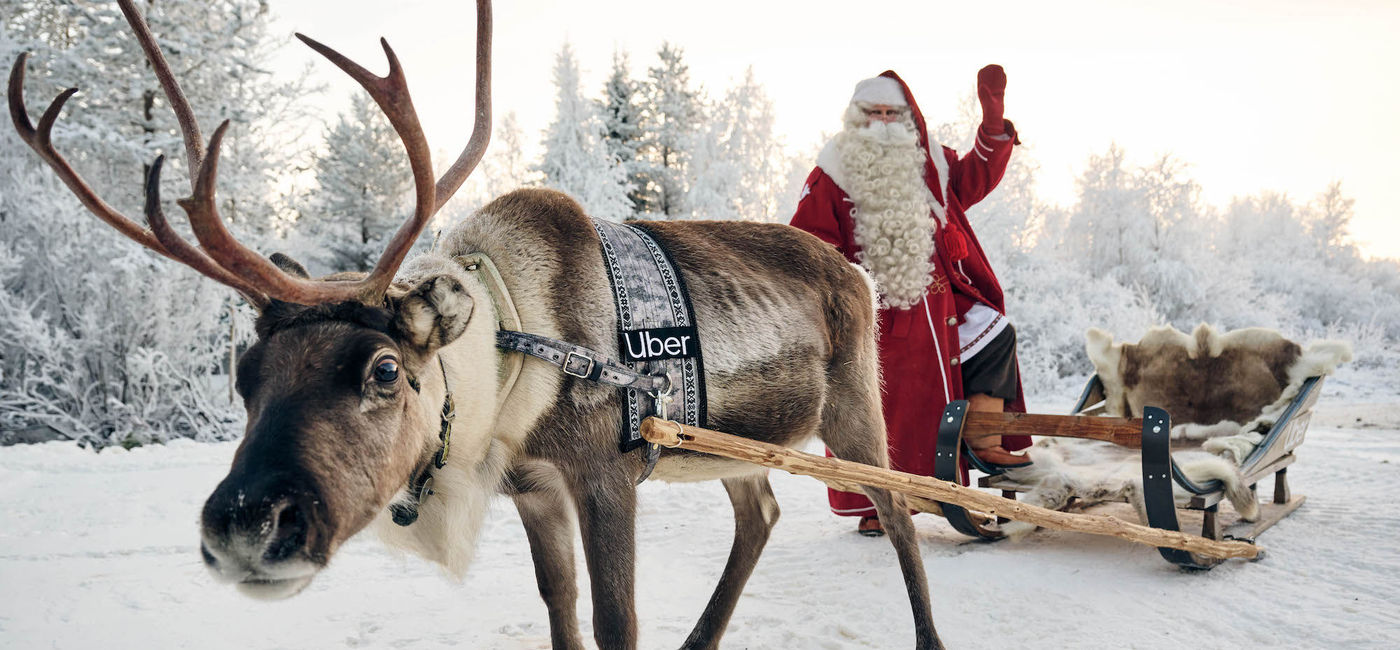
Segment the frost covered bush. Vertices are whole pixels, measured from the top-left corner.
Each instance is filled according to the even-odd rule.
[[[1092,370],[1084,350],[1084,332],[1090,327],[1098,327],[1113,332],[1117,338],[1136,338],[1161,320],[1144,295],[1106,278],[1093,278],[1079,268],[1047,258],[1026,255],[1013,257],[1000,267],[999,274],[1006,290],[1007,311],[1017,329],[1018,355],[1024,385],[1035,392],[1061,389],[1063,378],[1079,378]]]
[[[237,436],[242,411],[227,395],[230,353],[250,330],[247,310],[232,292],[131,242],[90,214],[7,125],[0,132],[0,443],[23,439],[66,438],[94,446],[141,444],[177,436],[206,440]],[[103,198],[123,213],[141,221],[144,169],[159,152],[169,155],[163,186],[165,201],[189,194],[183,145],[170,111],[115,3],[10,1],[0,19],[0,57],[11,62],[19,51],[30,51],[25,90],[30,113],[36,119],[61,87],[80,86],[54,130],[55,145]],[[285,109],[302,91],[297,85],[272,86],[265,66],[267,5],[257,0],[164,0],[142,4],[193,106],[206,130],[226,118],[233,123],[220,165],[219,211],[247,241],[274,229],[275,218],[272,168],[282,167],[278,131],[286,121]],[[178,222],[182,212],[171,204],[165,212]]]
[[[218,390],[226,374],[233,293],[132,244],[88,214],[58,183],[16,163],[3,178],[9,187],[29,189],[0,193],[0,333],[0,440],[60,437],[96,446],[143,444],[179,436],[211,441],[235,436],[242,411]],[[22,146],[7,133],[0,140],[16,154]]]

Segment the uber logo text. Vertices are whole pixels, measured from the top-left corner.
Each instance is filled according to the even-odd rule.
[[[625,361],[649,361],[700,356],[699,339],[694,326],[645,329],[619,332],[619,347]]]

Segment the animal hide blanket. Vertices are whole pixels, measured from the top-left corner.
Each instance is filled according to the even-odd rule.
[[[1137,343],[1115,343],[1110,333],[1092,327],[1086,334],[1087,353],[1103,384],[1104,403],[1088,412],[1111,416],[1141,417],[1143,405],[1162,406],[1172,417],[1173,458],[1188,478],[1197,482],[1219,479],[1226,485],[1226,496],[1243,519],[1252,520],[1258,517],[1258,503],[1248,485],[1241,485],[1238,463],[1248,456],[1295,397],[1308,377],[1328,374],[1353,357],[1349,343],[1338,341],[1314,341],[1304,348],[1273,330],[1250,328],[1221,333],[1203,323],[1190,336],[1169,326],[1153,328]],[[1028,450],[1034,464],[1007,472],[1007,479],[1032,488],[1022,498],[1023,502],[1060,510],[1074,497],[1084,505],[1109,501],[1127,501],[1135,505],[1143,522],[1147,522],[1141,494],[1140,452],[1100,441],[1046,437]],[[1001,528],[1014,539],[1034,530],[1034,525],[1011,521]],[[1178,489],[1177,502],[1186,503],[1192,495]]]

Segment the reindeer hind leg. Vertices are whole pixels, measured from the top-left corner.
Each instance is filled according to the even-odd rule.
[[[884,423],[878,384],[874,378],[857,370],[861,364],[834,364],[832,368],[832,382],[824,408],[821,434],[823,441],[835,456],[842,459],[880,467],[889,467]],[[915,624],[916,648],[943,648],[934,626],[927,580],[913,523],[904,496],[881,488],[865,487],[863,491],[873,504],[898,558],[910,600]]]
[[[686,649],[706,649],[717,648],[720,639],[733,613],[743,589],[781,513],[765,473],[723,479],[723,483],[733,504],[735,516],[735,536],[727,564],[704,612],[682,647]]]

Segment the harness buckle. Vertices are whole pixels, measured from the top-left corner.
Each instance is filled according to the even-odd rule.
[[[566,374],[580,378],[587,379],[592,373],[596,364],[595,360],[585,355],[576,352],[570,351],[567,355],[561,370]]]

